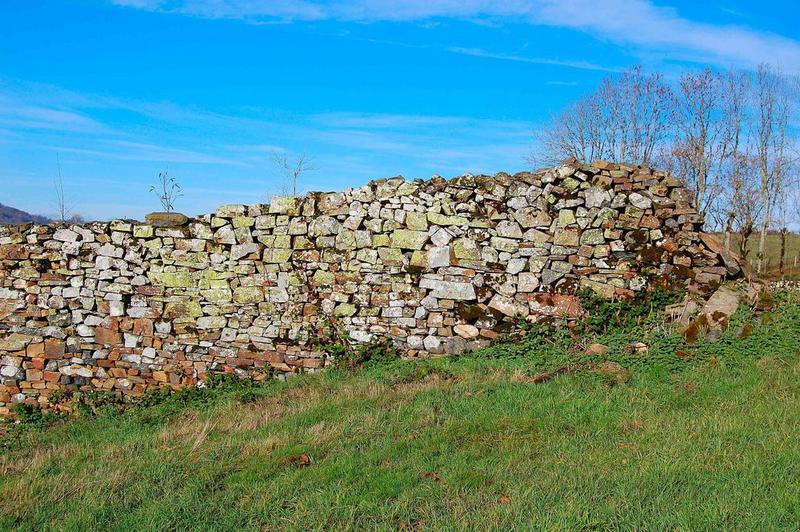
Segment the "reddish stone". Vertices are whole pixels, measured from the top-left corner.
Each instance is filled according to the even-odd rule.
[[[702,268],[702,272],[709,273],[717,275],[722,276],[726,275],[727,271],[726,268],[717,266],[718,267],[706,267]]]
[[[640,226],[650,229],[658,229],[661,225],[659,218],[652,216],[648,215],[644,216],[640,222]]]
[[[44,354],[45,358],[50,359],[60,359],[64,357],[65,353],[65,344],[63,341],[53,338],[47,338],[44,343]]]
[[[230,357],[226,359],[226,364],[229,366],[239,368],[246,368],[254,365],[253,359],[249,359],[234,357]]]
[[[282,372],[291,372],[292,368],[288,365],[285,363],[271,363],[270,366],[277,371]]]
[[[44,342],[33,343],[28,345],[26,351],[27,356],[32,357],[38,357],[44,354],[45,345]]]
[[[389,334],[392,336],[401,337],[399,338],[404,338],[408,336],[408,333],[406,329],[402,327],[396,326],[392,326],[389,330]],[[421,321],[423,320],[418,320]]]
[[[635,292],[631,291],[631,290],[618,287],[615,287],[615,296],[616,298],[629,300],[635,298]]]
[[[324,360],[320,359],[303,359],[302,364],[303,368],[322,368],[324,365]]]
[[[663,248],[667,251],[671,253],[672,253],[678,250],[679,248],[678,244],[673,241],[669,240],[668,240],[663,243]]]
[[[145,286],[140,286],[136,288],[136,292],[138,295],[149,296],[154,296],[159,295],[163,292],[163,287],[152,285],[143,285]]]
[[[196,333],[196,329],[194,323],[173,323],[173,327],[175,334],[181,335],[184,334],[192,334]]]
[[[489,329],[481,329],[480,332],[480,336],[490,339],[495,339],[499,337],[499,333],[496,332]]]
[[[619,169],[617,165],[611,162],[600,160],[596,160],[591,163],[591,166],[600,170],[610,171]]]
[[[264,354],[264,360],[270,363],[283,363],[285,358],[283,354],[276,351],[266,351]]]
[[[573,319],[577,319],[584,313],[577,296],[561,294],[539,293],[537,294],[530,294],[530,299],[532,302],[531,308],[533,314],[563,317]]]
[[[263,361],[268,359],[268,352],[264,351],[256,351],[240,350],[237,356],[240,358],[249,359],[255,361]]]
[[[43,377],[44,381],[49,382],[54,382],[54,383],[59,381],[61,376],[59,372],[44,371],[43,373]]]
[[[120,333],[114,330],[106,328],[100,327],[95,327],[95,342],[99,344],[110,346],[118,345],[122,343],[122,338]]]
[[[27,251],[22,245],[16,244],[10,244],[6,245],[0,246],[0,260],[25,260],[29,257],[29,253]]]

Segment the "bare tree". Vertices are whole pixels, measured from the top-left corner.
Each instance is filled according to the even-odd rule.
[[[297,185],[302,175],[314,170],[312,159],[305,154],[300,154],[291,161],[287,154],[276,150],[272,154],[272,161],[280,173],[285,184],[290,187],[292,196],[297,196]]]
[[[532,161],[548,163],[571,156],[581,161],[603,159],[646,164],[653,162],[659,147],[671,130],[674,95],[660,74],[645,75],[640,67],[636,67],[617,76],[607,77],[593,93],[578,101],[551,120],[550,124],[536,134],[540,153],[531,156]]]
[[[731,234],[737,224],[750,224],[751,231],[754,224],[752,194],[753,181],[745,178],[748,164],[750,159],[747,149],[747,139],[749,131],[749,116],[747,109],[750,87],[749,76],[741,72],[737,72],[730,70],[724,78],[722,111],[728,146],[727,153],[722,162],[722,190],[726,208],[722,209],[725,214],[725,246],[731,248]]]
[[[534,164],[553,164],[567,157],[572,157],[581,161],[591,161],[608,157],[608,117],[603,110],[600,95],[596,92],[574,103],[552,119],[548,126],[539,131],[536,135],[539,145],[539,153],[532,155],[529,160]]]
[[[760,200],[761,194],[759,180],[751,177],[757,174],[757,163],[755,157],[748,157],[744,156],[739,163],[740,176],[731,183],[732,188],[728,188],[724,197],[728,208],[730,224],[726,229],[726,246],[731,247],[729,231],[738,234],[738,253],[745,258],[749,253],[750,239],[761,223],[763,212],[763,206]]]
[[[724,105],[725,79],[719,74],[706,69],[698,73],[686,72],[680,77],[678,94],[674,111],[676,131],[672,151],[678,176],[684,179],[694,193],[697,210],[706,217],[713,203],[719,195],[722,184],[721,180],[723,167],[728,159],[730,149],[736,135],[728,126]]]
[[[150,192],[157,196],[165,212],[173,212],[175,202],[178,198],[183,196],[182,188],[175,178],[168,175],[168,171],[163,171],[158,173],[158,184],[150,187]]]
[[[614,85],[609,87],[608,101],[612,103],[613,121],[617,135],[612,144],[617,160],[646,164],[652,163],[658,146],[667,136],[672,128],[672,110],[674,106],[674,93],[665,83],[662,75],[658,73],[647,75],[643,73],[641,67],[637,67],[623,73]]]
[[[783,188],[789,161],[787,150],[787,131],[791,107],[790,96],[785,76],[767,64],[760,64],[755,77],[755,108],[756,116],[754,136],[756,158],[757,158],[763,216],[761,223],[757,259],[757,269],[760,274],[765,266],[766,241],[776,203]]]

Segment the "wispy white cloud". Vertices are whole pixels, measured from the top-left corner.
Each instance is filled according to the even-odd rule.
[[[110,0],[115,4],[153,11],[183,14],[208,18],[231,18],[252,21],[303,21],[334,20],[356,22],[394,21],[398,22],[423,21],[440,18],[453,18],[476,21],[527,23],[572,29],[624,45],[639,47],[646,51],[656,50],[668,58],[730,65],[753,66],[765,60],[791,71],[800,71],[800,43],[796,40],[741,25],[716,25],[692,20],[681,16],[673,9],[656,5],[649,0],[510,0],[499,2],[492,0],[410,0],[395,2],[376,0],[323,1],[283,0],[249,0],[241,3],[217,0]],[[486,53],[481,56],[500,59],[529,60],[525,57]]]
[[[720,9],[722,12],[735,17],[744,17],[745,15],[744,13],[738,10],[731,8],[723,6],[721,6]]]
[[[573,61],[548,58],[538,58],[512,54],[494,53],[478,48],[450,47],[446,51],[460,54],[486,58],[546,65],[553,65],[577,69],[601,71],[612,72],[616,72],[620,70],[619,68],[608,67],[585,61]]]
[[[203,164],[241,165],[242,163],[234,159],[208,154],[214,151],[215,147],[202,151],[192,150],[147,143],[117,140],[110,143],[120,149],[118,157],[124,160],[138,160],[168,162],[180,163]]]
[[[221,157],[204,152],[146,143],[133,142],[117,140],[111,140],[100,143],[99,149],[86,148],[63,145],[47,145],[42,147],[51,151],[62,153],[70,153],[99,158],[121,161],[136,161],[197,164],[243,165],[243,163],[234,159]]]
[[[395,114],[356,113],[348,112],[331,112],[311,116],[313,120],[323,125],[352,128],[365,128],[369,129],[376,128],[415,127],[428,126],[446,126],[464,122],[464,117]]]
[[[753,66],[761,62],[767,61],[792,71],[800,71],[800,42],[771,33],[734,25],[716,25],[694,21],[680,16],[674,9],[657,6],[648,0],[578,0],[567,2],[549,0],[542,2],[534,20],[538,23],[596,33],[614,42],[637,45],[652,50],[659,50],[669,57],[721,64],[732,64],[742,66]]]
[[[17,129],[57,130],[77,132],[86,132],[101,133],[109,131],[103,124],[77,111],[57,108],[44,105],[31,105],[11,96],[0,93],[0,126]]]
[[[278,0],[249,0],[241,2],[214,0],[111,0],[114,4],[148,10],[213,18],[249,19],[259,21],[323,20],[330,19],[365,22],[380,20],[405,21],[416,21],[439,17],[476,17],[494,15],[512,15],[529,10],[528,2],[513,0],[502,2],[493,2],[486,0],[432,0],[427,2],[420,0],[389,2],[378,0],[330,1]]]

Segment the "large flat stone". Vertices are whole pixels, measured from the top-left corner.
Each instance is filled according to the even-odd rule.
[[[182,227],[188,223],[189,219],[188,217],[182,214],[173,212],[155,212],[145,215],[145,221],[151,226],[159,228],[178,227]]]
[[[420,281],[420,287],[432,290],[431,295],[436,298],[444,299],[463,300],[472,300],[476,299],[476,295],[474,287],[471,283],[467,282],[446,281],[430,277],[423,277]]]

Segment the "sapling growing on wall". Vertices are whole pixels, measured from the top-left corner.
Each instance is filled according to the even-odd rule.
[[[157,196],[165,212],[173,212],[175,202],[178,198],[183,196],[182,189],[180,185],[174,177],[169,176],[167,171],[159,172],[158,179],[158,184],[150,187],[150,192]]]
[[[84,220],[80,215],[74,213],[66,194],[64,186],[61,161],[57,153],[57,174],[53,181],[53,185],[56,197],[56,207],[57,211],[55,220],[64,224],[71,223],[79,223]]]
[[[294,160],[290,160],[287,154],[283,152],[274,151],[272,155],[272,161],[280,173],[284,181],[286,188],[291,188],[291,196],[297,196],[297,184],[301,176],[306,173],[314,170],[311,158],[305,154],[299,154]]]

